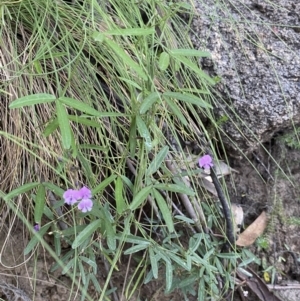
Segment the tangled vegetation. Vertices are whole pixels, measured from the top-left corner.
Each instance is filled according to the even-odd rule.
[[[129,300],[137,295],[142,285],[156,279],[163,279],[165,294],[178,290],[187,299],[189,295],[197,296],[198,300],[218,300],[231,297],[235,286],[235,271],[255,260],[255,256],[248,250],[239,251],[228,237],[223,212],[200,182],[206,174],[197,163],[201,156],[208,154],[214,158],[214,166],[218,165],[217,152],[221,147],[212,136],[218,137],[219,121],[215,120],[212,109],[217,101],[212,90],[219,79],[210,77],[199,68],[197,59],[209,56],[207,51],[194,50],[189,40],[189,22],[194,12],[192,4],[183,2],[151,1],[113,1],[41,1],[24,0],[1,3],[1,33],[2,41],[0,49],[1,63],[0,143],[1,147],[1,211],[6,213],[3,224],[16,218],[22,221],[27,245],[24,251],[24,258],[38,253],[42,247],[56,260],[49,273],[59,269],[72,280],[70,299],[78,286],[80,300]],[[79,189],[85,186],[91,190],[93,206],[79,207],[65,205],[63,195],[67,189]],[[120,272],[121,263],[126,262],[123,287],[117,291],[113,283],[114,275]],[[99,269],[107,274],[104,281],[99,281]]]

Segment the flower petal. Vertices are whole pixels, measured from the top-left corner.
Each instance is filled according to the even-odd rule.
[[[63,195],[64,200],[66,204],[71,205],[72,205],[80,199],[80,196],[78,191],[73,189],[69,189],[65,191]]]
[[[213,166],[212,157],[209,155],[205,155],[200,158],[199,159],[199,164],[200,168],[208,169]]]
[[[80,201],[78,205],[78,209],[82,211],[83,212],[91,211],[93,206],[93,203],[91,199],[85,198]]]
[[[81,199],[90,199],[92,196],[91,190],[89,189],[85,186],[83,186],[78,192]]]

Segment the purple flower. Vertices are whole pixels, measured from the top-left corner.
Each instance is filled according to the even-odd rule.
[[[81,199],[91,199],[92,197],[92,195],[91,190],[84,186],[78,191],[78,195],[79,195]]]
[[[85,212],[90,211],[92,210],[93,204],[92,200],[88,198],[85,198],[81,200],[78,205],[78,209],[85,213]]]
[[[206,155],[202,156],[199,160],[199,164],[200,168],[209,169],[213,166],[212,157],[209,155]]]
[[[37,233],[40,229],[40,227],[39,223],[35,223],[33,227],[33,228]]]
[[[65,203],[69,205],[73,205],[75,203],[80,199],[81,199],[81,197],[78,190],[70,189],[69,189],[64,192],[63,197],[65,201]]]

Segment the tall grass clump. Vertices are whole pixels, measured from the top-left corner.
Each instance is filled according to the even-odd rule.
[[[56,260],[49,273],[59,269],[71,279],[70,300],[76,292],[80,300],[129,300],[138,294],[148,282],[163,278],[165,294],[177,289],[186,299],[189,294],[197,296],[198,300],[215,300],[228,296],[234,288],[234,272],[240,263],[251,255],[237,252],[234,245],[227,243],[223,212],[198,182],[203,172],[197,164],[199,157],[208,153],[217,160],[213,142],[204,124],[209,121],[218,128],[213,116],[212,109],[216,100],[212,92],[217,79],[211,78],[198,67],[197,59],[209,56],[208,52],[193,49],[188,37],[189,28],[188,17],[194,12],[190,3],[161,1],[71,1],[23,1],[1,3],[1,100],[0,135],[1,153],[1,211],[6,212],[2,227],[11,220],[21,221],[24,235],[24,265],[28,257],[39,253],[42,247]],[[119,274],[124,278],[123,286],[117,290],[114,281]],[[99,279],[99,271],[106,275]]]

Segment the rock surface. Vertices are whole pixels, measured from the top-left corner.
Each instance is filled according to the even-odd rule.
[[[201,62],[202,68],[213,76],[217,75],[221,77],[221,81],[217,86],[219,93],[218,100],[220,104],[216,107],[215,112],[218,117],[225,116],[230,117],[230,121],[225,122],[222,126],[223,130],[223,142],[232,150],[240,150],[247,154],[256,149],[261,142],[268,141],[277,132],[290,127],[300,122],[300,2],[292,0],[263,1],[257,0],[236,0],[219,2],[208,0],[196,0],[195,6],[197,14],[194,18],[192,28],[191,39],[196,49],[209,50],[212,55],[212,59],[205,58]]]

